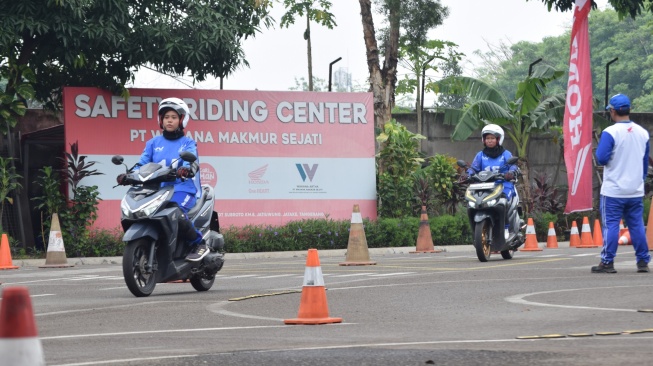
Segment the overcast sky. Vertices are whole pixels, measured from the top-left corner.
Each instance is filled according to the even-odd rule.
[[[488,51],[488,44],[497,45],[502,41],[509,44],[524,40],[536,42],[547,36],[558,36],[572,25],[572,12],[548,12],[546,6],[539,0],[440,0],[449,10],[449,16],[442,25],[429,33],[430,38],[451,41],[459,44],[459,51],[464,53],[470,58],[465,65],[465,73],[471,75],[474,59],[473,54],[474,50]],[[295,85],[295,78],[307,77],[306,41],[302,38],[306,22],[300,21],[291,27],[282,29],[276,26],[244,42],[244,48],[250,67],[239,69],[224,81],[224,89],[245,90],[287,90]],[[368,75],[359,2],[352,0],[331,0],[333,5],[331,11],[335,16],[338,26],[331,30],[313,23],[311,27],[314,76],[328,80],[329,63],[338,58],[343,58],[332,67],[334,71],[341,67],[347,68],[355,84],[363,84]],[[184,85],[167,76],[148,71],[138,73],[134,86],[141,88],[171,88],[188,89],[191,78],[187,78]],[[210,79],[193,87],[203,89],[219,89],[219,81]],[[276,3],[271,15],[278,20],[284,12],[282,4]],[[601,9],[607,6],[607,0],[597,0]],[[381,18],[376,16],[375,27],[379,29]]]

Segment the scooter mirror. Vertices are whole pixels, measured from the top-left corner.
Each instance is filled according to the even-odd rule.
[[[513,156],[507,160],[507,164],[512,165],[516,163],[519,159],[519,157],[515,156]]]
[[[114,165],[121,165],[123,163],[124,159],[123,157],[119,155],[114,155],[111,160]]]
[[[197,157],[193,154],[187,151],[182,151],[179,155],[182,160],[192,163],[196,160],[197,160]]]
[[[467,167],[467,163],[463,160],[459,160],[456,162],[458,166],[463,168]]]

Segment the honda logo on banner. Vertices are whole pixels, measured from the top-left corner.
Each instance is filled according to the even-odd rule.
[[[585,0],[575,0],[574,21],[571,34],[569,69],[569,75],[565,108],[563,129],[564,141],[564,154],[568,179],[568,195],[565,213],[592,210],[592,161],[591,157],[592,141],[592,116],[593,112],[592,97],[592,83],[590,61],[588,17],[592,2]]]
[[[312,182],[318,167],[318,164],[313,164],[310,168],[308,164],[296,164],[296,166],[303,181],[305,182],[307,177]]]

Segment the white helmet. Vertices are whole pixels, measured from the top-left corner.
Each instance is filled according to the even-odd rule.
[[[498,145],[501,146],[503,142],[504,138],[504,130],[499,126],[495,124],[487,124],[482,130],[482,136],[484,140],[484,138],[486,134],[493,134],[498,140]]]
[[[189,119],[189,114],[190,112],[187,104],[182,100],[178,98],[167,98],[162,100],[159,104],[158,112],[159,120],[159,124],[160,128],[163,128],[162,122],[162,118],[165,113],[169,110],[174,110],[179,116],[181,120],[182,118],[181,125],[182,129],[186,127]]]

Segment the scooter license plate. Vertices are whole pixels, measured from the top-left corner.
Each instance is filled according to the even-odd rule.
[[[496,183],[490,182],[492,183],[478,183],[470,184],[469,189],[473,190],[477,190],[490,189],[494,188],[495,184]]]

